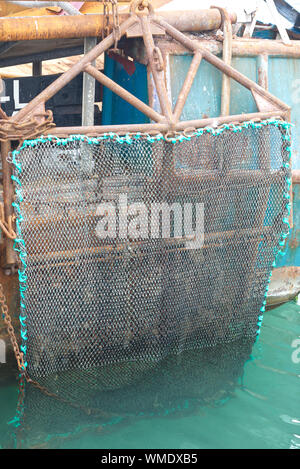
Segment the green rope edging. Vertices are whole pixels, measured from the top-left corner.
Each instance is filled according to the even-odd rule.
[[[290,228],[288,218],[290,211],[290,198],[289,189],[291,184],[290,169],[289,161],[291,157],[291,149],[290,144],[291,140],[290,129],[293,124],[277,119],[268,119],[260,122],[248,121],[238,124],[225,124],[218,128],[208,127],[197,129],[188,135],[180,134],[168,139],[162,134],[153,135],[139,133],[121,136],[111,132],[98,137],[90,137],[83,135],[71,135],[66,138],[59,138],[52,135],[42,136],[38,138],[30,140],[25,140],[20,148],[12,152],[12,161],[14,168],[14,173],[11,177],[15,185],[16,200],[13,204],[16,217],[16,229],[17,237],[14,242],[13,248],[17,252],[22,266],[18,269],[20,294],[21,299],[20,304],[21,313],[20,318],[22,343],[21,347],[25,360],[25,369],[27,366],[26,358],[27,348],[26,299],[27,279],[26,270],[27,266],[26,261],[27,255],[25,243],[22,235],[21,224],[23,220],[20,205],[23,201],[22,186],[19,177],[22,172],[22,163],[17,159],[22,150],[30,147],[34,148],[40,143],[52,142],[59,146],[64,146],[74,141],[86,142],[89,144],[99,145],[103,140],[110,140],[122,144],[130,144],[142,138],[151,143],[162,140],[163,141],[174,143],[191,140],[193,138],[207,134],[217,136],[228,130],[235,132],[241,132],[245,129],[253,128],[258,129],[271,125],[280,129],[283,134],[283,148],[288,154],[288,161],[283,161],[283,168],[285,172],[286,187],[283,195],[286,201],[285,212],[282,222],[287,228],[282,231],[279,243],[280,247],[284,246],[285,240],[289,233]],[[266,298],[272,273],[271,271],[268,281],[265,293],[265,297],[258,317],[257,328],[257,337],[259,336],[266,304]],[[281,252],[276,250],[272,267],[275,267],[277,257]]]
[[[279,240],[278,244],[279,248],[274,250],[274,259],[272,265],[272,269],[276,267],[277,260],[279,255],[284,256],[286,253],[286,249],[284,249],[286,239],[289,235],[290,231],[289,217],[291,209],[290,194],[290,187],[292,183],[290,170],[291,150],[291,130],[292,124],[285,122],[281,126],[281,121],[279,121],[279,125],[275,124],[278,128],[280,126],[284,132],[283,139],[283,151],[287,153],[287,161],[283,161],[283,169],[285,173],[285,180],[286,186],[283,193],[283,197],[285,201],[285,205],[283,217],[282,222],[283,228]],[[261,328],[267,300],[267,297],[272,276],[272,270],[271,270],[268,278],[266,287],[264,295],[264,299],[262,305],[260,309],[260,313],[257,324],[258,328],[256,335],[256,341],[261,333]]]
[[[244,129],[253,128],[257,129],[271,125],[288,130],[292,125],[290,123],[276,119],[268,119],[260,122],[246,121],[238,125],[234,124],[225,124],[217,128],[209,127],[198,129],[196,129],[188,135],[182,133],[166,139],[163,134],[152,135],[145,133],[138,132],[133,135],[132,134],[128,134],[121,136],[112,132],[106,133],[98,137],[90,137],[80,134],[75,134],[65,138],[60,138],[53,135],[42,136],[38,138],[30,140],[25,140],[19,150],[14,151],[13,155],[17,156],[24,148],[37,146],[40,143],[54,142],[58,145],[66,145],[71,142],[78,141],[86,142],[89,144],[99,144],[104,140],[112,140],[120,144],[124,143],[131,144],[135,141],[142,138],[151,143],[162,140],[163,141],[175,143],[190,140],[194,137],[201,136],[207,133],[216,136],[221,135],[224,131],[229,130],[235,132],[240,132]],[[15,165],[17,164],[13,161]]]

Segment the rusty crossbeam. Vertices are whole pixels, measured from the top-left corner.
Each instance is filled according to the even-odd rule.
[[[72,20],[67,16],[14,17],[6,17],[0,18],[0,42],[6,42],[28,40],[42,40],[64,38],[68,38],[101,37],[103,26],[103,14],[89,14],[72,16]],[[161,11],[160,15],[170,24],[176,28],[184,32],[196,32],[214,30],[220,28],[222,22],[221,15],[218,9],[210,9],[208,10],[180,11]],[[123,13],[119,13],[120,22],[124,22],[130,17],[129,13]],[[111,14],[109,17],[109,26],[111,31],[113,26],[113,18]],[[232,14],[231,18],[232,22],[236,22],[236,16]]]
[[[296,40],[291,41],[289,45],[287,45],[277,40],[233,37],[232,40],[232,57],[256,57],[262,54],[269,56],[283,57],[300,58],[300,42]],[[195,41],[210,52],[216,55],[222,55],[223,49],[223,41],[216,40],[212,35],[207,41],[207,38],[197,38],[187,33],[185,37],[189,37]],[[160,37],[160,47],[162,51],[174,55],[179,55],[186,54],[186,47],[177,42],[172,42],[164,37]],[[140,59],[143,63],[143,58],[141,55]]]
[[[62,137],[74,134],[82,133],[89,136],[99,136],[105,133],[114,132],[123,135],[132,132],[142,132],[146,133],[156,131],[156,132],[167,133],[170,129],[169,123],[160,123],[156,124],[134,124],[98,126],[72,127],[55,127],[55,135]],[[173,131],[183,131],[192,127],[195,128],[200,128],[208,126],[211,126],[215,128],[224,124],[234,122],[238,123],[246,120],[265,119],[278,117],[285,118],[287,113],[284,111],[269,111],[271,112],[243,114],[228,116],[210,118],[188,121],[179,121],[174,127]],[[53,130],[52,130],[46,132],[46,134],[53,134]]]
[[[92,76],[102,84],[108,88],[128,102],[129,102],[151,119],[157,122],[161,122],[164,118],[152,108],[144,103],[129,92],[120,86],[93,66],[89,63],[84,70]]]

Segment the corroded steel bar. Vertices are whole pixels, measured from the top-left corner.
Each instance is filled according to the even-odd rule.
[[[300,42],[295,40],[288,45],[283,44],[282,42],[277,40],[257,39],[253,38],[249,39],[243,38],[236,38],[232,40],[232,57],[256,57],[261,54],[265,54],[271,56],[300,58]],[[179,43],[161,38],[159,42],[161,48],[167,53],[177,55],[186,54],[186,48]],[[208,41],[207,39],[196,39],[194,35],[192,39],[198,43],[198,45],[217,55],[222,53],[222,44],[212,38]]]
[[[178,97],[174,110],[174,116],[176,123],[180,117],[182,112],[187,98],[193,83],[199,67],[201,62],[202,57],[201,53],[197,52],[194,56],[191,63],[190,67],[183,85]]]
[[[231,65],[232,53],[232,26],[230,17],[228,12],[223,8],[219,7],[222,19],[223,31],[224,37],[222,58],[225,64]],[[227,74],[223,74],[222,79],[221,105],[221,115],[225,116],[230,114],[230,99],[231,87],[230,78]]]
[[[139,110],[149,117],[157,122],[161,122],[165,118],[158,113],[149,106],[144,103],[122,87],[109,78],[90,64],[85,67],[84,70],[93,77],[105,86],[122,98],[134,106]]]
[[[250,56],[257,56],[261,54],[272,55],[276,56],[300,58],[300,44],[298,40],[290,41],[289,46],[277,40],[255,39],[246,39],[240,38],[233,40],[233,48],[232,50],[233,56],[241,56],[245,57]]]
[[[62,136],[66,136],[74,134],[81,134],[85,135],[92,136],[102,135],[106,133],[113,132],[117,133],[120,135],[124,135],[131,132],[145,132],[145,133],[154,131],[161,132],[167,132],[169,129],[169,124],[135,124],[115,125],[93,126],[64,127],[57,127],[45,133],[61,137]]]
[[[160,105],[162,112],[169,122],[173,124],[173,117],[172,110],[165,84],[164,64],[159,62],[159,57],[162,63],[163,59],[159,48],[155,46],[150,26],[149,17],[141,16],[140,19],[143,33],[143,37],[149,63],[151,71],[155,85],[157,94],[159,99]],[[157,56],[155,59],[155,52],[156,51]]]
[[[6,17],[0,18],[0,41],[40,40],[62,38],[74,38],[94,36],[101,37],[103,25],[103,15],[99,14],[87,15],[72,16],[71,22],[69,16],[12,17]],[[219,28],[221,24],[221,17],[220,12],[216,9],[209,10],[179,11],[168,11],[160,12],[160,15],[173,26],[184,32],[194,32],[214,30]],[[119,13],[120,23],[128,19],[130,14]],[[110,14],[109,21],[111,29],[113,25],[113,18]],[[236,18],[233,14],[232,21],[236,23]]]
[[[82,127],[57,127],[44,133],[59,136],[71,135],[74,134],[95,135],[93,136],[102,135],[105,133],[114,132],[123,135],[130,132],[145,132],[145,133],[154,131],[161,132],[167,132],[171,129],[167,123],[160,123],[156,124],[138,124],[116,125]],[[255,119],[266,119],[278,117],[286,118],[286,113],[283,111],[271,111],[269,112],[244,114],[211,118],[189,121],[184,121],[178,122],[175,126],[175,131],[183,131],[192,127],[197,128],[202,128],[208,126],[217,127],[225,123],[249,121]]]
[[[299,41],[292,41],[288,46],[280,41],[269,39],[253,39],[237,38],[232,40],[232,57],[256,57],[261,54],[264,54],[279,57],[287,57],[300,58],[300,45]],[[160,47],[164,49],[167,52],[175,55],[178,54],[185,54],[187,49],[178,43],[168,41],[165,39],[159,39]],[[213,39],[209,40],[205,39],[195,39],[200,46],[204,47],[209,51],[215,54],[221,54],[223,48],[220,42]]]

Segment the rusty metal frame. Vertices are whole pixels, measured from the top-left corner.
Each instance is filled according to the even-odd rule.
[[[223,52],[222,57],[225,64],[231,65],[232,53],[232,25],[229,13],[225,9],[220,7],[216,7],[220,12],[222,20],[223,34],[224,38],[223,43]],[[223,73],[222,81],[221,102],[221,116],[230,115],[230,94],[231,90],[230,77]]]
[[[103,53],[114,46],[115,38],[114,31],[89,51],[74,65],[44,90],[22,109],[8,120],[16,124],[24,124],[34,117],[42,124],[45,113],[45,103],[81,72],[88,74],[139,110],[154,122],[147,124],[132,124],[99,126],[57,127],[44,133],[54,133],[58,136],[65,136],[82,133],[91,136],[96,136],[110,132],[122,134],[133,132],[160,132],[166,134],[189,129],[210,126],[217,127],[225,123],[240,122],[247,120],[259,120],[277,117],[290,120],[290,107],[274,96],[263,87],[248,78],[230,65],[232,52],[232,39],[231,18],[224,9],[219,9],[221,16],[224,33],[223,54],[223,60],[217,57],[197,41],[188,37],[170,24],[163,18],[156,15],[150,3],[143,0],[134,0],[131,4],[129,17],[119,25],[119,31],[120,37],[126,35],[130,37],[138,32],[143,38],[148,60],[148,67],[153,79],[160,104],[161,112],[146,104],[98,70],[92,63]],[[181,121],[180,117],[202,59],[208,62],[223,72],[221,117]],[[174,107],[170,102],[166,85],[165,68],[162,53],[155,43],[152,36],[159,33],[168,35],[194,56]],[[251,91],[258,108],[258,112],[229,116],[230,88],[230,82],[231,78]],[[10,142],[2,142],[1,147],[4,177],[4,209],[6,221],[12,214],[13,189],[10,179],[10,165],[7,161],[10,146]],[[12,248],[12,240],[7,239],[6,250],[6,265],[14,263],[15,254]]]
[[[133,124],[102,126],[90,126],[55,128],[55,135],[67,135],[81,132],[90,135],[97,135],[109,132],[114,132],[124,134],[137,131],[144,132],[155,131],[164,133],[184,130],[189,127],[201,128],[210,125],[216,126],[233,121],[243,121],[249,119],[264,119],[276,116],[289,120],[290,107],[274,96],[265,89],[229,65],[229,52],[225,52],[225,61],[217,57],[195,41],[189,38],[172,26],[162,18],[156,15],[150,2],[145,10],[143,0],[134,0],[131,5],[129,18],[120,24],[120,35],[124,36],[133,27],[139,27],[142,32],[150,68],[158,95],[161,109],[161,114],[134,96],[95,68],[91,63],[100,55],[114,45],[114,36],[113,32],[91,50],[76,64],[56,80],[10,119],[14,122],[20,123],[30,116],[34,116],[37,111],[41,114],[46,102],[76,76],[82,72],[87,73],[138,109],[155,123],[137,125]],[[257,105],[259,112],[232,116],[224,115],[217,118],[188,121],[180,121],[181,114],[202,58],[223,72],[226,78],[223,82],[223,94],[225,102],[223,108],[223,115],[228,107],[228,82],[233,79],[251,91]],[[191,65],[173,111],[167,92],[161,54],[159,48],[155,45],[152,32],[154,26],[154,29],[160,28],[194,55]],[[227,29],[230,19],[222,12],[225,21]]]

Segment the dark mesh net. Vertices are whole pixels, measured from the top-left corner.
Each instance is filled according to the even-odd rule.
[[[177,418],[204,414],[207,407],[221,407],[236,396],[236,391],[244,390],[243,375],[245,362],[250,358],[253,342],[249,339],[241,339],[237,341],[199,350],[186,351],[179,355],[170,355],[140,375],[139,379],[125,386],[112,389],[87,388],[85,393],[80,392],[83,380],[78,381],[77,400],[72,402],[84,404],[82,408],[69,405],[38,390],[35,386],[27,385],[21,421],[22,425],[17,428],[17,445],[23,448],[64,448],[76,443],[77,438],[84,439],[84,446],[104,447],[102,439],[107,433],[117,432],[124,426],[132,425],[140,419],[175,419],[174,426],[182,425]],[[112,375],[110,366],[106,366],[103,372],[107,382]],[[57,390],[60,395],[65,395],[65,390],[58,385]],[[128,369],[124,366],[122,371],[128,373]],[[14,440],[10,446],[16,445]]]
[[[232,127],[214,135],[209,129],[188,139],[181,138],[174,141],[137,135],[121,139],[115,136],[94,139],[78,136],[64,140],[48,137],[25,143],[15,157],[15,171],[18,201],[16,205],[23,272],[21,272],[23,349],[26,353],[29,375],[52,390],[74,400],[79,392],[114,389],[131,385],[143,375],[152,372],[162,358],[183,352],[215,346],[244,338],[254,342],[270,273],[285,226],[283,220],[287,216],[288,164],[289,151],[285,128],[277,123]]]

